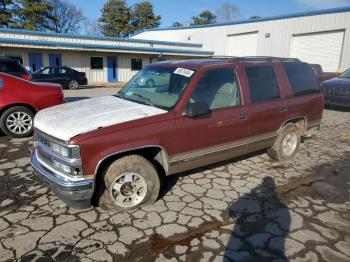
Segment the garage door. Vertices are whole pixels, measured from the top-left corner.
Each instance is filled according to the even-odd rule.
[[[228,37],[226,50],[226,54],[229,56],[256,56],[257,54],[257,48],[258,34],[259,33],[255,32],[254,33],[250,33],[235,35],[229,35]]]
[[[336,72],[340,65],[341,54],[342,50],[344,35],[344,31],[336,31],[334,32],[321,33],[315,34],[301,35],[297,35],[293,36],[291,50],[291,57],[299,58],[303,61],[310,63],[321,64],[325,72]]]

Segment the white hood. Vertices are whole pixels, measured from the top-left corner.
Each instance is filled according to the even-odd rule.
[[[94,130],[101,127],[104,127],[133,120],[161,114],[168,111],[136,103],[111,96],[102,97],[89,99],[63,104],[39,111],[36,115],[34,121],[34,127],[49,135],[62,140],[69,141],[73,137],[86,132]]]

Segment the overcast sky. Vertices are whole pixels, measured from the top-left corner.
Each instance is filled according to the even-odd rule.
[[[169,27],[174,21],[189,22],[192,16],[196,15],[203,10],[208,9],[214,12],[224,3],[227,2],[235,4],[240,9],[240,17],[237,19],[246,19],[252,16],[257,15],[265,17],[295,13],[314,10],[350,6],[350,0],[151,0],[154,6],[155,13],[162,16],[162,22],[161,27]],[[100,10],[107,0],[67,0],[81,8],[86,17],[93,19],[97,19],[100,15]],[[126,0],[130,4],[141,1],[133,0]]]

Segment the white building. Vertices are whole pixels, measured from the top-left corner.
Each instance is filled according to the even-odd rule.
[[[119,81],[126,82],[140,69],[158,58],[160,54],[167,59],[178,59],[198,57],[206,57],[214,54],[209,51],[203,51],[202,44],[161,41],[115,38],[60,34],[11,29],[0,29],[0,56],[4,56],[16,58],[22,62],[24,66],[36,69],[47,66],[62,65],[68,66],[86,74],[89,84],[96,84]]]
[[[293,57],[298,58],[306,62],[321,64],[324,70],[329,72],[342,71],[350,67],[350,7],[340,8],[274,17],[221,24],[175,28],[146,30],[133,36],[132,39],[146,39],[174,41],[185,43],[199,43],[203,44],[203,50],[207,50],[214,51],[215,55],[240,56],[264,56]]]

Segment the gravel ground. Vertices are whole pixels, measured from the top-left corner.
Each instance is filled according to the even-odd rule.
[[[261,152],[170,177],[166,180],[159,200],[153,205],[120,213],[103,211],[98,208],[79,210],[68,207],[33,176],[29,161],[29,156],[32,145],[31,139],[11,139],[2,135],[0,140],[0,261],[12,260],[35,261],[220,261],[350,261],[350,201],[349,197],[350,181],[350,113],[326,109],[321,129],[310,139],[305,140],[294,160],[283,163],[272,162],[265,153]]]

